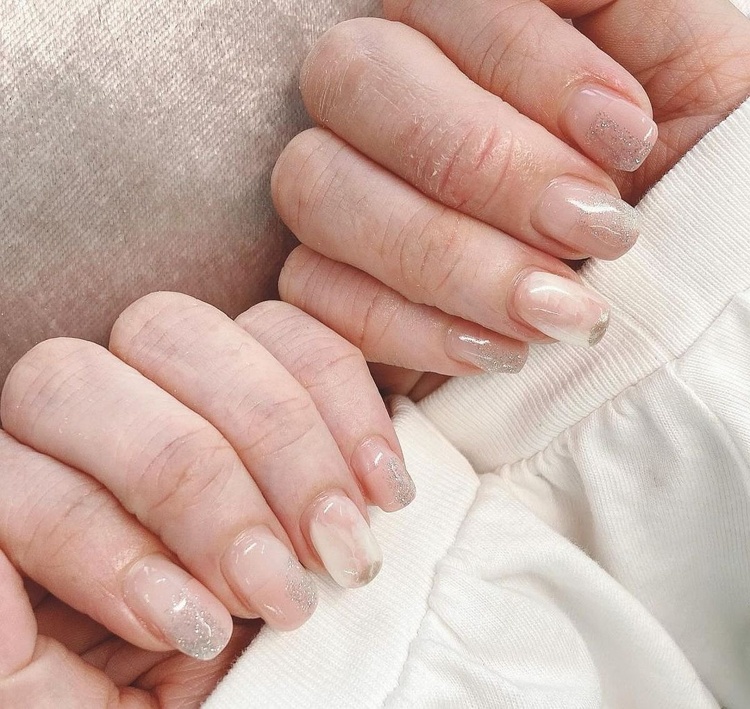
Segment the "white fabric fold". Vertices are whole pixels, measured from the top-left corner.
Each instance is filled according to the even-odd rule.
[[[208,709],[244,707],[510,707],[514,709],[713,709],[750,707],[750,428],[750,251],[746,244],[750,219],[750,101],[710,134],[647,196],[640,208],[647,227],[640,243],[622,262],[589,266],[584,277],[619,306],[611,331],[600,347],[587,353],[558,346],[539,348],[523,374],[454,380],[418,407],[402,401],[396,423],[419,494],[412,508],[396,515],[373,514],[373,524],[387,557],[382,575],[367,589],[347,594],[326,586],[319,611],[307,627],[286,636],[265,629],[206,703]]]

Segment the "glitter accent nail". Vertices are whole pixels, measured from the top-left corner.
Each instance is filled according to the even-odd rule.
[[[608,304],[598,293],[570,279],[544,272],[531,272],[520,281],[516,288],[513,301],[516,313],[527,323],[541,332],[560,341],[583,347],[595,346],[603,337],[608,327],[610,309]]]
[[[416,493],[415,485],[402,460],[392,449],[382,436],[373,436],[362,442],[352,455],[352,467],[365,488],[370,499],[385,511],[396,511],[404,508],[414,500]]]
[[[508,339],[477,326],[467,325],[466,330],[460,331],[452,327],[446,336],[445,347],[446,353],[453,359],[467,363],[485,372],[495,374],[513,374],[518,372],[524,367],[527,357],[527,349],[519,343]],[[467,331],[473,327],[473,332]]]
[[[637,170],[643,163],[653,148],[653,141],[645,138],[639,138],[605,111],[599,112],[589,130],[588,137],[589,142],[593,144],[600,143],[608,155],[608,161],[618,169],[631,172]]]
[[[207,589],[183,570],[165,558],[154,554],[138,562],[131,568],[123,583],[123,597],[127,605],[145,626],[163,638],[169,645],[196,659],[207,660],[214,658],[224,649],[232,634],[232,620],[227,610]]]
[[[532,225],[542,234],[568,246],[578,252],[606,259],[618,258],[634,245],[640,233],[640,218],[637,210],[619,198],[585,181],[570,177],[562,177],[551,181],[532,210]]]
[[[564,130],[590,157],[607,167],[630,172],[637,170],[643,163],[655,145],[658,135],[657,125],[640,107],[611,90],[598,86],[585,86],[576,90],[571,96],[561,118]]]
[[[310,574],[299,562],[289,548],[274,535],[268,527],[260,525],[242,532],[234,541],[222,558],[222,570],[227,581],[237,596],[243,600],[250,610],[256,612],[272,627],[282,630],[295,629],[304,623],[313,613],[317,604],[316,590]]]

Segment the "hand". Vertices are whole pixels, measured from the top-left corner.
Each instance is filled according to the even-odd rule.
[[[0,547],[17,569],[53,596],[32,604],[8,563],[0,571],[0,610],[4,603],[14,623],[0,633],[0,706],[14,705],[29,687],[59,664],[74,667],[69,691],[84,691],[88,682],[111,693],[112,683],[163,692],[158,686],[183,669],[198,674],[196,686],[207,687],[231,661],[231,652],[205,670],[165,653],[175,649],[198,660],[212,660],[227,646],[233,631],[232,616],[263,619],[277,629],[294,629],[310,617],[316,605],[315,584],[305,568],[327,572],[344,588],[366,585],[379,571],[382,555],[367,523],[366,501],[397,511],[415,496],[390,419],[361,355],[349,343],[292,306],[272,301],[253,307],[234,322],[212,307],[181,294],[155,293],[138,301],[121,314],[111,333],[109,350],[81,340],[52,339],[31,350],[9,373],[0,404],[4,432],[0,432]]]
[[[598,341],[606,329],[609,307],[600,296],[581,286],[579,277],[558,259],[616,258],[633,246],[638,230],[637,215],[620,196],[632,204],[702,136],[750,94],[750,23],[725,0],[680,0],[663,4],[642,0],[538,0],[526,1],[386,0],[385,13],[392,21],[361,19],[342,24],[323,37],[307,59],[302,76],[302,92],[309,111],[320,126],[298,136],[282,154],[274,175],[274,198],[280,214],[303,244],[288,258],[279,283],[282,298],[306,310],[363,349],[368,360],[447,375],[517,371],[523,364],[528,344],[556,339],[588,347]],[[574,27],[560,18],[574,17]]]

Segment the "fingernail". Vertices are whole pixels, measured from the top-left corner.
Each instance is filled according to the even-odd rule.
[[[519,372],[524,366],[527,358],[527,349],[519,346],[510,347],[507,340],[500,338],[478,326],[474,332],[452,328],[448,332],[445,343],[446,354],[453,359],[467,363],[485,372],[496,374],[510,374]]]
[[[402,460],[390,447],[383,437],[375,436],[364,441],[355,451],[352,457],[352,465],[357,475],[364,485],[371,500],[385,511],[389,512],[400,510],[407,506],[414,500],[416,493],[415,485]]]
[[[626,252],[638,239],[640,223],[637,210],[622,200],[582,180],[567,177],[554,180],[545,190],[532,212],[532,225],[541,233],[579,251],[602,258],[615,258]]]
[[[222,569],[228,582],[237,595],[246,600],[249,604],[270,626],[282,630],[293,630],[310,618],[317,605],[317,595],[312,577],[283,543],[266,526],[257,526],[241,533],[227,550],[222,561]]]
[[[139,561],[130,569],[124,581],[124,600],[134,614],[148,627],[166,640],[169,644],[189,656],[202,660],[209,660],[215,657],[224,649],[232,634],[232,619],[227,610],[209,591],[187,573],[165,558],[153,554]]]
[[[325,493],[314,501],[305,516],[311,542],[326,569],[337,584],[345,588],[356,588],[367,584],[376,576],[382,566],[382,553],[367,523],[354,503],[342,493]]]
[[[565,132],[592,158],[603,165],[630,172],[637,170],[644,162],[657,141],[658,131],[656,123],[639,107],[614,92],[598,87],[581,87],[573,93],[562,116]]]
[[[603,337],[609,324],[610,308],[608,304],[600,295],[572,280],[545,272],[532,272],[526,276],[517,284],[513,301],[517,315],[527,323],[541,332],[557,340],[582,347],[590,347],[596,345]]]

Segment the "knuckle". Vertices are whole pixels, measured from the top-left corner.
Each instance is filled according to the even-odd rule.
[[[448,133],[435,142],[420,170],[422,177],[437,200],[447,206],[471,213],[481,213],[503,188],[512,165],[514,153],[514,138],[510,130],[500,128],[494,115],[474,122],[466,126],[460,127],[458,131]]]
[[[298,136],[290,143],[275,169],[272,184],[272,193],[275,205],[283,221],[302,242],[309,240],[309,232],[317,234],[321,216],[328,213],[327,204],[338,205],[337,197],[342,185],[342,172],[351,168],[350,153],[345,143],[325,129],[313,128]]]
[[[323,265],[331,263],[318,253],[305,246],[301,245],[294,249],[287,258],[279,275],[278,286],[280,296],[286,301],[304,310],[308,310],[308,298],[314,298],[314,294],[322,272],[324,279],[327,269]]]
[[[162,332],[166,323],[176,314],[194,309],[202,305],[198,300],[184,294],[165,291],[158,291],[146,295],[133,302],[119,315],[113,326],[110,337],[110,350],[115,351],[126,351],[138,338],[155,331]]]
[[[161,524],[160,520],[172,517],[175,510],[180,513],[208,500],[218,499],[219,495],[241,465],[233,449],[214,429],[207,426],[174,435],[168,423],[165,428],[167,435],[161,435],[153,450],[148,452],[148,465],[131,468],[128,472],[128,484],[131,489],[126,497],[134,502],[131,510],[139,519],[151,521],[149,526],[158,532]]]
[[[325,130],[318,128],[311,128],[295,136],[286,146],[279,157],[273,171],[271,179],[271,192],[274,205],[287,226],[296,234],[299,230],[301,221],[302,209],[317,180],[317,175],[324,171],[314,166],[325,148],[327,134]]]
[[[361,319],[361,325],[357,335],[354,339],[354,344],[360,348],[362,352],[371,356],[378,352],[383,342],[395,327],[395,322],[404,304],[401,296],[386,287],[380,287],[371,297],[367,297],[363,315]]]
[[[466,237],[462,225],[462,216],[453,210],[445,208],[437,212],[430,211],[425,218],[418,214],[403,227],[399,238],[398,247],[399,269],[404,274],[411,274],[412,287],[418,290],[415,295],[424,303],[433,304],[444,297],[454,280],[457,269],[465,252]]]
[[[366,363],[364,357],[359,349],[343,338],[333,333],[326,333],[306,341],[306,347],[300,352],[294,368],[296,378],[308,391],[320,388],[325,392],[346,382],[351,382],[353,378],[366,371]]]
[[[500,8],[487,25],[483,26],[467,45],[465,61],[467,66],[475,67],[474,72],[480,85],[491,87],[492,92],[502,96],[512,90],[513,84],[527,75],[528,62],[541,54],[540,49],[544,44],[540,29],[547,26],[546,18],[538,16],[546,10],[534,0],[521,0],[509,7]],[[489,44],[480,40],[482,36],[493,37]],[[503,27],[502,32],[498,31],[498,27]],[[522,12],[520,6],[526,6]]]
[[[300,86],[303,98],[312,117],[325,126],[331,119],[345,104],[342,98],[351,95],[357,96],[357,89],[367,75],[369,48],[373,42],[378,40],[386,23],[376,18],[356,18],[338,24],[326,32],[315,44],[305,60],[301,71]]]
[[[0,414],[4,427],[12,432],[22,420],[33,424],[33,420],[42,414],[45,409],[68,397],[73,389],[80,387],[90,373],[99,367],[104,349],[94,343],[70,338],[54,338],[38,344],[28,352],[15,364],[4,383],[0,405]]]
[[[103,521],[118,517],[119,505],[113,496],[101,485],[92,480],[80,480],[74,485],[48,478],[48,483],[44,490],[35,489],[36,496],[27,498],[28,505],[24,510],[23,540],[16,554],[23,569],[38,568],[42,562],[46,568],[64,568],[69,563],[70,556],[78,550],[88,547],[90,530],[100,528]]]
[[[277,323],[284,320],[285,318],[299,315],[300,311],[294,306],[281,301],[270,300],[259,302],[238,316],[235,321],[238,325],[251,334],[258,331],[259,328],[263,330],[272,327]]]
[[[246,417],[248,434],[246,443],[242,445],[240,453],[243,458],[261,462],[275,457],[304,440],[316,430],[319,424],[319,416],[311,397],[300,387],[300,392],[284,397],[267,397],[253,401],[242,407]]]

